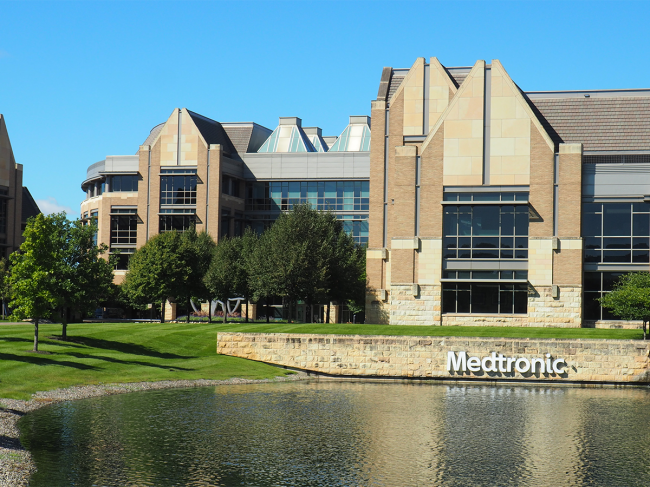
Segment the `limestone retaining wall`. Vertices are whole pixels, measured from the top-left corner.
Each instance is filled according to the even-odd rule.
[[[333,375],[350,376],[458,379],[513,380],[578,382],[650,383],[650,341],[579,339],[527,339],[505,338],[383,336],[284,334],[241,333],[219,332],[218,336],[217,353]],[[472,356],[483,358],[495,353],[509,358],[548,359],[547,354],[551,355],[550,360],[563,359],[561,373],[541,373],[538,367],[535,373],[517,371],[513,364],[511,372],[477,372],[447,371],[449,352],[454,352],[457,359],[459,352],[466,352],[468,358]]]

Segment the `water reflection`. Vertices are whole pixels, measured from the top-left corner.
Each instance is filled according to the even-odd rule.
[[[393,486],[596,485],[617,486],[650,485],[650,467],[644,458],[650,448],[650,427],[646,419],[650,400],[649,389],[593,389],[511,386],[330,382],[267,384],[133,393],[55,405],[29,414],[21,420],[22,440],[34,455],[38,468],[30,486],[104,485],[109,486],[228,486],[235,485],[258,486]]]

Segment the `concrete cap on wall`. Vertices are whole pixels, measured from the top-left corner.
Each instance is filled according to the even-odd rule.
[[[303,130],[306,135],[315,135],[322,136],[322,129],[319,127],[303,127]]]
[[[349,124],[365,124],[370,125],[370,117],[368,116],[350,116],[349,119]]]
[[[302,120],[300,118],[296,117],[279,117],[279,125],[295,125],[301,128],[301,124]]]

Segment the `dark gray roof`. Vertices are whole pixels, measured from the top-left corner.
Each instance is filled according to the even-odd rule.
[[[227,125],[223,127],[233,145],[238,153],[242,154],[247,152],[248,146],[253,130],[253,126],[252,125],[232,126],[227,126]]]
[[[583,143],[584,151],[611,151],[650,150],[650,97],[593,97],[587,98],[583,96],[570,98],[534,98],[530,100],[536,109],[538,117],[556,143]]]
[[[194,122],[197,128],[201,133],[205,141],[208,145],[213,144],[219,144],[222,146],[224,153],[232,155],[236,152],[234,147],[224,129],[220,123],[194,112],[187,110],[188,113]]]
[[[28,218],[35,216],[41,213],[40,209],[36,203],[27,187],[22,186],[22,199],[21,220],[22,224],[26,222]]]

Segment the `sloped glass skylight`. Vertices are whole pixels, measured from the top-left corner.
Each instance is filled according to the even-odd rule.
[[[294,117],[281,117],[279,126],[273,132],[260,148],[257,152],[260,153],[286,152],[317,152],[311,142],[301,129],[301,119]]]
[[[306,127],[302,129],[317,152],[328,152],[328,145],[324,140],[322,136],[322,130],[318,127]]]
[[[369,151],[371,134],[369,124],[369,117],[363,116],[351,116],[349,124],[337,140],[329,150],[329,152],[367,151]]]

